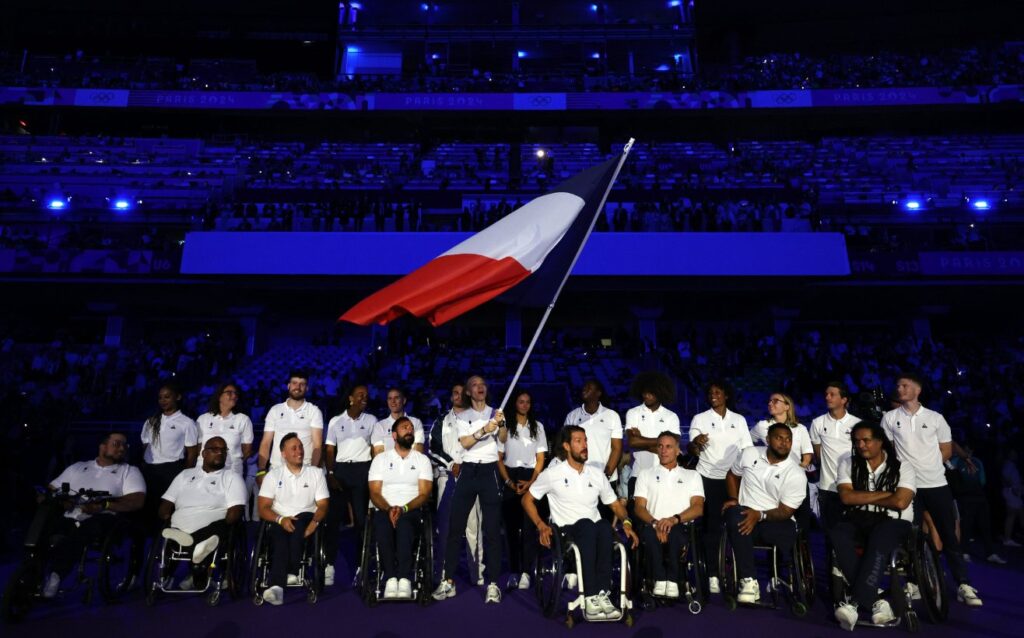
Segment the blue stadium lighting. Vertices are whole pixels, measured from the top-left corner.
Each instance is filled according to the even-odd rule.
[[[129,200],[120,198],[115,200],[112,204],[112,209],[119,211],[128,211],[131,207]]]
[[[525,51],[519,50],[521,51],[517,51],[517,57],[521,59],[527,57],[527,52]]]
[[[359,53],[360,51],[359,47],[353,46],[348,46],[345,50],[349,53]]]
[[[361,3],[357,2],[351,2],[350,5],[351,8],[357,10],[362,10],[363,7],[362,7]]]
[[[922,206],[920,201],[916,200],[907,200],[904,205],[905,209],[909,211],[916,211],[920,210]]]
[[[669,66],[666,64],[662,64],[655,68],[655,71],[662,72],[666,72],[670,70]]]
[[[676,8],[680,6],[682,1],[678,0],[670,0],[667,5],[671,8]]]
[[[595,52],[591,54],[591,58],[594,59],[600,59],[601,55],[599,52]]]
[[[983,211],[990,210],[991,207],[989,201],[984,199],[979,199],[972,202],[972,207],[976,210]]]
[[[57,210],[57,211],[66,209],[67,203],[64,199],[52,198],[47,204],[47,208],[51,210]]]
[[[437,53],[435,53],[431,55],[431,59],[435,60],[439,60],[441,56]]]
[[[420,6],[421,10],[424,11],[428,11],[429,9],[429,5],[425,3],[422,3]]]
[[[591,4],[590,7],[590,11],[595,12],[599,11],[598,10],[598,5],[596,4]]]

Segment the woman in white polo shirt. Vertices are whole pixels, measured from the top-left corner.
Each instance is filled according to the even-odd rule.
[[[544,468],[544,455],[548,448],[544,427],[535,417],[532,408],[532,399],[528,392],[521,390],[513,394],[505,410],[507,414],[515,414],[515,419],[510,421],[507,441],[498,443],[498,469],[505,486],[503,508],[505,526],[510,552],[511,573],[520,575],[518,581],[519,589],[528,589],[530,585],[530,572],[536,560],[539,546],[536,530],[529,518],[525,517],[521,504],[521,497],[535,481]]]
[[[795,409],[795,403],[790,395],[780,392],[775,392],[770,395],[767,406],[770,418],[757,422],[750,432],[752,441],[756,445],[767,445],[767,432],[772,424],[781,423],[790,427],[792,436],[792,443],[790,458],[806,472],[813,460],[814,451],[809,432],[806,427],[798,422]],[[810,501],[808,492],[796,515],[796,519],[802,531],[806,531],[810,522]]]
[[[199,432],[196,423],[180,411],[182,394],[174,382],[166,382],[159,388],[157,397],[159,410],[144,422],[141,433],[141,440],[145,447],[141,469],[147,487],[146,511],[148,520],[155,521],[160,498],[177,475],[186,467],[195,467],[199,451]]]
[[[231,382],[227,382],[220,385],[210,398],[206,412],[198,417],[197,422],[200,437],[199,444],[201,448],[210,438],[217,437],[224,439],[228,449],[225,468],[234,472],[240,476],[243,474],[246,459],[252,454],[252,445],[254,437],[252,422],[247,415],[235,411],[242,395],[239,386]],[[196,467],[203,465],[201,459]]]

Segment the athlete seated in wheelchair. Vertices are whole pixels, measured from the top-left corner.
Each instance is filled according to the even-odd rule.
[[[258,515],[263,522],[254,547],[251,576],[255,603],[283,604],[285,586],[302,587],[306,588],[308,602],[315,603],[323,586],[326,561],[319,527],[328,512],[329,492],[324,472],[321,468],[304,465],[304,447],[295,432],[282,437],[280,444],[282,465],[272,468],[265,476],[258,497]]]
[[[912,505],[916,487],[916,475],[911,466],[898,460],[892,444],[879,424],[863,422],[856,424],[851,433],[853,452],[841,458],[837,470],[838,493],[843,506],[843,517],[829,532],[835,560],[845,580],[842,594],[837,593],[836,619],[844,629],[852,631],[859,621],[859,611],[871,611],[871,624],[884,626],[896,624],[899,616],[905,617],[912,628],[916,626],[916,617],[909,603],[907,588],[898,583],[901,567],[899,557],[912,555],[913,550],[907,551],[912,532],[913,510]],[[878,594],[883,575],[888,572],[890,578],[889,599]]]
[[[804,470],[789,457],[792,441],[791,428],[779,422],[768,429],[766,448],[750,447],[743,450],[727,475],[728,498],[723,506],[725,531],[719,559],[720,578],[727,605],[734,608],[735,604],[761,605],[761,594],[755,561],[755,548],[767,551],[771,557],[769,591],[772,595],[772,607],[777,606],[780,590],[788,591],[793,612],[802,616],[811,602],[808,592],[808,573],[812,574],[803,563],[806,553],[798,548],[798,529],[793,517],[805,497],[806,481]],[[787,568],[786,578],[782,577],[783,566]]]
[[[704,575],[702,549],[695,541],[695,521],[703,515],[704,495],[703,486],[699,473],[678,466],[679,448],[679,436],[670,432],[663,432],[657,438],[658,465],[642,471],[637,476],[634,495],[634,514],[641,524],[642,562],[644,570],[643,588],[646,600],[648,596],[659,599],[675,600],[680,598],[681,587],[693,613],[699,613],[703,602],[703,583]]]
[[[374,457],[369,472],[369,494],[372,506],[364,536],[361,571],[363,599],[369,605],[381,600],[419,600],[422,604],[430,599],[432,566],[432,524],[429,505],[433,485],[431,461],[423,454],[413,449],[415,441],[413,424],[407,417],[401,417],[392,424],[393,448]]]
[[[541,545],[552,550],[549,555],[540,559],[535,580],[544,613],[550,617],[557,612],[561,602],[564,576],[574,575],[579,588],[576,596],[568,602],[566,622],[573,623],[573,610],[582,607],[587,621],[616,621],[622,619],[631,624],[629,589],[630,578],[625,548],[613,541],[613,530],[610,524],[602,519],[597,506],[599,501],[609,506],[617,518],[623,521],[623,531],[634,549],[640,542],[624,509],[603,472],[586,464],[588,453],[586,432],[578,426],[565,426],[561,446],[567,454],[565,462],[554,465],[541,473],[522,500],[526,514],[537,528]],[[548,500],[553,527],[541,520],[535,501],[546,496]],[[618,582],[612,582],[614,556],[618,558]]]
[[[147,602],[152,603],[157,593],[210,592],[208,603],[217,604],[222,586],[238,596],[242,589],[240,568],[245,547],[245,531],[241,521],[248,494],[244,481],[239,474],[226,469],[227,445],[222,437],[214,437],[206,441],[202,453],[202,466],[186,469],[177,475],[162,497],[158,516],[166,525],[152,547],[145,580]],[[175,588],[175,568],[182,563],[189,565],[189,572]]]

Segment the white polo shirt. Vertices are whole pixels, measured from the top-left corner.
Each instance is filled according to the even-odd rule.
[[[946,485],[945,470],[939,446],[940,443],[952,442],[951,429],[942,414],[921,406],[915,415],[911,415],[901,407],[885,413],[880,424],[894,444],[899,459],[903,462],[912,465],[916,475],[918,488],[934,488]]]
[[[498,461],[498,438],[500,428],[489,434],[484,434],[480,440],[475,442],[473,446],[462,452],[462,463],[492,463]],[[493,408],[487,407],[481,412],[470,408],[458,414],[458,436],[461,437],[473,434],[485,426],[493,414]]]
[[[659,464],[658,466],[644,470],[637,477],[634,494],[638,498],[643,498],[647,501],[646,510],[657,520],[680,514],[689,507],[691,498],[695,496],[704,497],[703,483],[700,475],[695,471],[678,466],[670,470]]]
[[[394,448],[377,455],[373,460],[369,470],[368,481],[382,481],[382,496],[392,506],[404,506],[419,495],[419,480],[432,481],[433,475],[431,463],[425,455],[415,450],[410,450],[408,455],[403,459]]]
[[[185,448],[197,445],[199,441],[199,432],[196,423],[180,411],[170,415],[160,415],[159,437],[154,437],[153,428],[148,425],[148,420],[143,425],[141,436],[141,441],[145,444],[144,461],[150,464],[160,464],[178,461],[185,457]]]
[[[239,474],[226,468],[210,473],[205,472],[201,467],[185,469],[177,475],[166,492],[162,495],[162,499],[175,504],[175,509],[171,518],[171,526],[188,533],[192,533],[225,518],[228,508],[240,505],[245,505],[248,499],[248,491],[244,481]]]
[[[246,414],[233,413],[227,418],[205,412],[198,419],[197,423],[200,434],[200,442],[201,448],[210,438],[219,437],[224,439],[228,449],[225,468],[241,475],[244,469],[241,445],[246,444],[251,444],[254,438],[252,421]],[[203,463],[201,453],[196,466],[201,467]]]
[[[302,405],[296,410],[291,409],[285,401],[270,408],[265,418],[264,432],[274,432],[270,461],[271,466],[275,467],[282,464],[280,452],[280,443],[284,436],[293,432],[297,434],[304,447],[304,463],[308,465],[311,461],[313,449],[312,440],[312,430],[316,429],[323,430],[323,421],[322,414],[319,408],[308,401],[304,401]]]
[[[63,483],[68,483],[73,493],[85,489],[108,492],[111,497],[120,497],[125,495],[146,492],[146,485],[142,475],[138,468],[124,463],[103,467],[93,460],[73,464],[67,468],[49,484],[60,491]],[[64,516],[80,522],[91,517],[76,506],[72,511],[65,512]]]
[[[626,429],[637,429],[640,435],[647,438],[656,438],[661,432],[668,431],[681,436],[680,422],[677,415],[662,404],[657,410],[652,411],[643,403],[626,412]],[[633,450],[633,456],[632,471],[635,476],[641,471],[659,464],[657,454],[641,450]]]
[[[279,515],[291,517],[304,512],[315,513],[317,501],[329,498],[329,492],[324,472],[321,468],[305,465],[299,474],[293,474],[285,464],[273,467],[265,477],[258,496],[274,499],[272,510]]]
[[[852,453],[848,452],[838,460],[836,485],[845,484],[853,486],[852,475]],[[913,501],[906,509],[902,511],[870,505],[854,506],[858,509],[885,513],[891,518],[913,522]],[[896,488],[905,488],[917,492],[916,475],[912,466],[908,463],[901,463],[899,479]],[[877,491],[877,481],[887,467],[887,458],[872,472],[868,465],[868,478],[867,491]]]
[[[843,418],[836,420],[827,413],[816,418],[812,422],[809,434],[812,444],[820,446],[819,464],[820,466],[819,489],[837,493],[837,485],[836,481],[838,462],[843,455],[849,455],[853,447],[851,436],[853,430],[853,426],[860,422],[859,418],[847,412]]]
[[[813,448],[809,433],[806,427],[801,424],[797,424],[791,427],[792,443],[790,458],[800,465],[803,454],[811,454],[813,457]],[[760,444],[767,445],[767,436],[768,430],[775,421],[761,420],[756,423],[754,427],[750,430],[751,439],[754,444]]]
[[[390,415],[384,419],[376,422],[371,435],[371,442],[374,447],[383,447],[385,451],[393,449],[395,445],[392,436],[392,427],[396,419]],[[414,444],[424,444],[425,438],[422,422],[418,418],[408,415],[404,415],[412,422],[414,430]]]
[[[604,472],[611,454],[611,439],[621,440],[623,435],[621,418],[617,412],[600,404],[595,414],[589,414],[583,406],[575,409],[567,415],[564,425],[573,425],[581,427],[586,431],[588,446],[588,459],[587,463]],[[610,481],[615,481],[618,477],[618,472],[616,468],[610,477]]]
[[[789,458],[775,464],[769,463],[767,456],[768,448],[750,447],[743,450],[730,470],[741,479],[738,500],[740,505],[760,511],[767,511],[777,508],[780,503],[797,510],[806,496],[807,482],[804,470]]]
[[[552,520],[558,527],[571,525],[582,519],[586,519],[596,522],[601,519],[597,506],[599,501],[607,505],[616,500],[616,495],[604,473],[590,465],[584,465],[582,472],[578,472],[567,462],[562,462],[545,469],[531,486],[529,491],[536,500],[547,496]]]
[[[691,442],[701,435],[708,434],[707,446],[700,451],[698,464],[695,470],[702,476],[710,479],[723,480],[738,457],[741,451],[753,445],[745,418],[740,414],[727,410],[723,418],[713,408],[694,416],[691,421],[688,437]]]
[[[346,410],[339,415],[331,419],[328,425],[325,445],[330,445],[336,448],[335,461],[339,463],[360,462],[367,462],[371,460],[371,437],[377,421],[373,415],[362,411],[356,419],[351,418]]]
[[[537,421],[537,438],[531,438],[529,424],[518,424],[514,437],[510,431],[505,443],[498,442],[498,451],[504,454],[503,461],[504,465],[509,468],[536,468],[537,454],[547,452],[548,446],[543,424]]]

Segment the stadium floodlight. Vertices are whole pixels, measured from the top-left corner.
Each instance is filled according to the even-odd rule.
[[[66,200],[59,198],[51,198],[47,203],[46,207],[51,210],[59,211],[67,209],[68,202]]]
[[[594,52],[591,54],[591,58],[594,59],[599,59],[601,58],[601,54],[598,52]]]
[[[117,198],[112,203],[112,208],[117,211],[125,211],[130,210],[131,204],[129,200],[122,198]]]
[[[546,150],[542,148],[538,148],[535,152],[537,158],[539,159],[543,159],[547,154]]]
[[[676,8],[680,6],[681,4],[681,0],[670,0],[668,3],[668,7],[672,8]]]
[[[590,11],[595,12],[599,11],[598,10],[598,5],[596,4],[590,4]]]
[[[920,201],[915,199],[910,199],[905,202],[904,206],[906,210],[911,211],[917,211],[921,209],[922,205]]]
[[[975,210],[981,211],[985,211],[990,210],[991,206],[989,201],[985,199],[977,199],[972,202],[971,205]]]
[[[527,52],[525,51],[520,50],[518,51],[517,52],[517,57],[521,59],[527,57]]]

